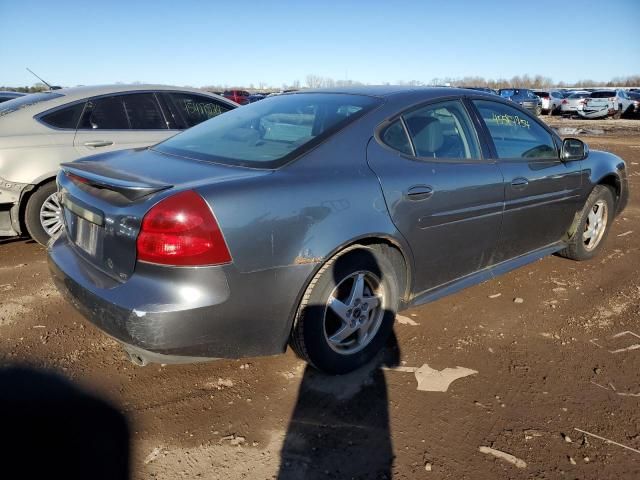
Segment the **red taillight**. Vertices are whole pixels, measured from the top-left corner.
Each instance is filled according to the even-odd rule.
[[[217,265],[231,262],[231,256],[215,217],[202,197],[194,191],[185,191],[164,199],[157,204],[144,216],[137,242],[137,259],[142,261],[166,265],[183,266]]]
[[[85,184],[89,183],[89,180],[85,178],[72,173],[66,172],[65,171],[65,175],[74,182],[77,183],[81,183]]]

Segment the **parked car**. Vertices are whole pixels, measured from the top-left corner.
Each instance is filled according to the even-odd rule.
[[[249,97],[251,96],[249,92],[242,90],[228,90],[223,93],[224,97],[240,105],[245,105],[250,103]]]
[[[542,103],[539,97],[534,94],[532,90],[517,88],[509,88],[505,89],[499,89],[498,94],[502,97],[512,101],[520,105],[527,110],[533,113],[537,116],[541,114],[542,108]]]
[[[583,103],[578,105],[577,112],[579,116],[590,119],[605,118],[609,116],[616,118],[620,118],[630,108],[632,108],[633,103],[626,92],[622,90],[599,90],[591,93],[589,97],[585,99]]]
[[[343,373],[360,367],[384,347],[398,310],[428,302],[556,252],[576,260],[590,259],[600,252],[613,221],[628,202],[626,163],[614,154],[590,150],[580,139],[562,139],[536,117],[514,103],[489,94],[461,89],[387,86],[332,89],[275,96],[217,117],[151,148],[107,153],[63,165],[58,180],[65,227],[48,246],[50,265],[55,285],[90,321],[123,344],[137,364],[277,354],[289,344],[303,358],[324,372]]]
[[[0,103],[20,97],[25,95],[25,93],[10,91],[0,91]]]
[[[590,96],[590,92],[586,91],[578,91],[571,94],[562,100],[561,105],[561,114],[572,114],[577,112],[578,106],[583,104],[585,99]]]
[[[253,103],[257,101],[259,101],[267,97],[263,94],[255,93],[257,94],[253,94],[249,95],[248,99],[248,103]]]
[[[81,87],[29,94],[0,104],[0,236],[14,236],[28,233],[41,244],[46,244],[50,236],[62,228],[60,207],[57,199],[55,179],[60,163],[72,161],[96,152],[145,147],[159,142],[183,130],[238,106],[221,97],[194,89],[145,85],[117,86]]]
[[[564,95],[558,91],[553,91],[537,90],[532,92],[541,99],[541,106],[542,112],[551,115],[559,110],[561,106]]]
[[[630,99],[632,102],[632,106],[630,110],[628,112],[629,115],[635,118],[640,117],[640,92],[629,92],[628,94]]]

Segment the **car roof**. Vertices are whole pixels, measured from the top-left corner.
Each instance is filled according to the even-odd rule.
[[[414,96],[417,98],[434,98],[447,96],[466,95],[472,94],[469,89],[452,87],[433,87],[411,86],[385,85],[373,85],[369,86],[355,86],[332,88],[310,89],[305,89],[289,93],[285,93],[285,95],[295,95],[309,93],[321,93],[342,94],[363,95],[382,98],[387,98],[398,95],[405,95]],[[488,92],[476,91],[472,92],[483,95],[490,95]]]
[[[188,87],[182,87],[153,84],[115,84],[113,85],[81,86],[53,90],[54,92],[65,96],[65,103],[71,101],[96,96],[123,92],[148,91],[148,90],[189,91],[195,93],[201,93],[209,94],[211,93],[199,89]]]

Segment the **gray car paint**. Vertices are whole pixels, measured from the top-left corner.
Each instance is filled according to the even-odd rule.
[[[114,178],[123,183],[143,181],[168,187],[129,204],[89,194],[62,173],[57,177],[62,195],[68,195],[87,207],[104,211],[109,237],[119,245],[99,260],[87,259],[64,232],[49,245],[50,266],[56,285],[93,323],[118,340],[156,354],[196,357],[233,357],[275,354],[285,350],[296,308],[310,280],[326,260],[344,248],[357,242],[386,241],[400,250],[406,265],[406,289],[402,307],[427,302],[562,249],[575,215],[596,183],[607,183],[617,190],[617,214],[626,206],[628,191],[624,161],[612,154],[592,150],[586,159],[577,162],[523,163],[517,168],[495,159],[485,131],[478,132],[483,152],[482,162],[428,162],[405,158],[381,145],[373,136],[377,128],[402,111],[417,105],[448,97],[479,98],[508,103],[494,96],[454,89],[361,88],[339,90],[340,92],[379,96],[385,103],[292,162],[274,171],[224,166],[188,160],[144,149],[94,157],[63,167],[68,171]],[[212,207],[230,250],[233,264],[209,267],[161,267],[135,262],[135,241],[143,214],[163,198],[189,188],[197,191]],[[409,203],[402,197],[408,188],[423,182],[435,187],[433,196],[424,202]],[[519,197],[506,195],[512,177],[526,174],[531,179],[532,191]],[[503,234],[520,241],[513,250],[506,249]],[[523,237],[538,229],[543,232],[531,242]],[[516,234],[523,224],[529,229],[524,235]],[[560,137],[543,125],[559,143]]]

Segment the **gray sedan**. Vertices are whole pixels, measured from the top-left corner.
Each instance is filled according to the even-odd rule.
[[[107,153],[64,165],[57,182],[66,227],[49,245],[50,268],[56,285],[91,322],[123,344],[136,364],[278,354],[290,344],[300,356],[322,371],[342,374],[365,364],[385,345],[397,311],[436,299],[556,252],[575,260],[591,259],[601,251],[611,224],[628,202],[626,163],[611,153],[592,151],[579,139],[562,139],[527,111],[494,95],[460,89],[439,88],[363,87],[347,89],[303,92],[275,96],[216,117],[151,148]]]

